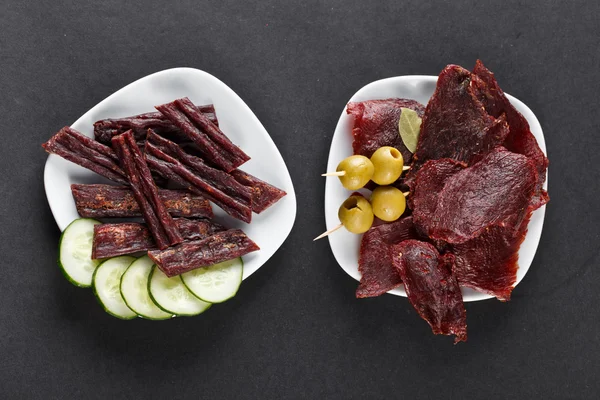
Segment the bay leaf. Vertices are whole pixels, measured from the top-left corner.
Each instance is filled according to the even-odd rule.
[[[412,153],[416,151],[420,130],[422,120],[414,110],[407,108],[401,108],[401,112],[398,127],[400,136],[407,149]]]

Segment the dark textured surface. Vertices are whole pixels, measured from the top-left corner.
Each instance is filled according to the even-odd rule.
[[[599,130],[599,2],[590,1],[498,1],[390,2],[386,5],[351,0],[342,2],[259,2],[220,1],[140,2],[107,1],[33,2],[5,1],[0,4],[0,77],[2,126],[0,206],[3,277],[0,281],[0,398],[225,398],[294,399],[298,398],[389,399],[393,398],[594,399],[600,389],[600,295]],[[285,244],[263,268],[243,284],[237,297],[200,317],[161,322],[117,320],[104,313],[89,290],[75,288],[62,277],[55,263],[59,233],[45,200],[42,168],[47,157],[40,144],[117,89],[149,73],[176,66],[198,67],[217,76],[236,91],[260,118],[287,162],[297,191],[298,213],[295,227]],[[471,68],[479,56],[496,75],[502,88],[522,100],[536,113],[545,131],[550,161],[549,179],[550,197],[543,234],[534,264],[507,304],[491,300],[466,305],[469,341],[453,347],[451,338],[434,336],[406,299],[388,295],[373,299],[354,299],[356,283],[338,267],[325,240],[314,243],[310,240],[324,230],[323,206],[324,182],[318,175],[325,169],[330,139],[345,102],[362,86],[376,79],[405,74],[436,74],[449,62]]]

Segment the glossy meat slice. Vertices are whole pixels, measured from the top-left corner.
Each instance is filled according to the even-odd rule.
[[[392,247],[392,260],[399,273],[404,284],[408,299],[423,319],[429,323],[434,334],[455,335],[455,343],[467,340],[466,312],[464,307],[462,295],[458,282],[451,272],[454,258],[450,253],[440,257],[439,252],[431,244],[415,240],[406,240]]]
[[[369,100],[361,102],[354,102],[348,103],[346,112],[354,117],[353,127],[353,154],[369,157],[380,147],[385,146],[395,147],[401,152],[406,163],[408,163],[412,157],[412,153],[406,148],[399,134],[398,127],[401,112],[401,108],[408,108],[416,111],[419,116],[422,117],[425,109],[423,105],[413,100],[394,98],[382,100]]]
[[[119,159],[112,149],[87,137],[79,132],[69,127],[64,127],[42,146],[48,153],[55,154],[65,159],[90,170],[115,182],[123,184],[128,184],[128,180],[126,175],[119,165]]]
[[[233,176],[235,180],[250,189],[252,198],[252,211],[259,214],[277,202],[286,195],[286,192],[256,177],[241,170],[238,169],[231,172],[231,176]]]
[[[100,224],[94,226],[94,234],[92,252],[92,259],[98,259],[105,258],[145,251],[157,249],[156,245],[148,228],[145,224],[135,223],[122,223]],[[199,240],[208,237],[217,232],[225,230],[221,225],[205,219],[191,220],[183,218],[175,219],[175,223],[181,234],[185,240]]]
[[[510,228],[497,225],[490,227],[479,236],[464,243],[449,246],[449,250],[455,257],[455,263],[452,269],[454,275],[461,286],[469,287],[496,297],[502,301],[508,301],[517,278],[518,264],[518,251],[526,235],[530,214],[529,212],[516,233]]]
[[[100,184],[71,184],[71,190],[79,216],[86,218],[131,217],[143,216],[141,210],[131,189],[127,186],[120,186]],[[158,188],[158,193],[168,212],[171,216],[182,217],[199,217],[212,218],[213,214],[210,202],[202,196],[186,190],[175,190]]]
[[[537,191],[533,205],[534,209],[548,202],[549,199],[547,193],[541,188],[546,178],[546,171],[548,164],[548,160],[540,148],[530,129],[530,127],[526,119],[510,102],[498,84],[493,73],[486,68],[480,60],[477,60],[473,73],[472,86],[477,96],[482,103],[489,114],[495,117],[505,115],[509,126],[509,133],[502,145],[510,151],[528,156],[533,162],[538,172]]]
[[[204,239],[195,241],[187,242],[162,250],[149,251],[148,255],[165,274],[170,277],[184,273],[191,270],[212,265],[218,263],[240,257],[254,251],[259,250],[259,247],[239,229],[232,229],[223,232],[219,232]]]
[[[252,216],[252,194],[249,188],[241,184],[229,174],[206,165],[201,159],[186,153],[176,144],[152,132],[148,136],[145,152],[146,159],[151,169],[165,178],[172,180],[192,191],[201,195],[212,201],[233,217],[245,222],[250,223]]]
[[[225,134],[202,113],[198,110],[192,102],[187,98],[182,98],[166,104],[155,107],[159,111],[185,134],[189,139],[197,145],[198,149],[206,160],[226,172],[232,171],[251,158],[229,140]]]
[[[145,221],[148,225],[150,231],[159,249],[163,249],[169,246],[182,242],[183,238],[173,220],[159,196],[158,189],[153,179],[149,168],[142,153],[136,143],[132,131],[128,131],[112,138],[113,147],[120,160],[122,168],[126,173],[135,198],[139,205]]]
[[[491,151],[477,163],[458,172],[446,179],[444,186],[438,196],[435,212],[424,216],[419,207],[415,207],[415,212],[418,216],[419,226],[431,238],[445,241],[453,244],[462,243],[479,235],[492,225],[505,226],[516,231],[525,216],[534,193],[537,176],[537,172],[531,160],[525,156],[507,151],[502,146]],[[424,179],[419,170],[418,180]],[[433,207],[430,200],[426,207]]]
[[[438,197],[449,177],[466,168],[467,164],[450,159],[428,160],[421,168],[417,174],[411,195],[408,198],[409,205],[413,211],[413,219],[416,226],[423,234],[427,234],[426,226],[428,226],[429,221],[436,211]]]
[[[412,167],[408,175],[410,185],[417,171],[426,161],[444,158],[449,158],[469,164],[475,157],[486,153],[503,142],[508,134],[508,126],[504,118],[497,119],[489,115],[475,95],[470,85],[471,74],[468,70],[456,65],[448,65],[439,75],[436,89],[426,108],[423,119],[417,148],[414,158]]]
[[[390,251],[391,245],[409,239],[413,239],[417,237],[412,221],[412,217],[405,217],[393,222],[374,226],[365,233],[361,240],[359,259],[359,271],[361,275],[360,283],[356,291],[356,298],[377,297],[399,286],[402,282],[399,273],[393,265]]]

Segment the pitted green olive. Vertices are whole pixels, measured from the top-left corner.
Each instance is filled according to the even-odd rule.
[[[340,221],[349,232],[357,234],[366,232],[372,225],[374,218],[372,207],[368,200],[359,195],[353,195],[346,199],[339,209],[338,216]]]
[[[367,157],[359,155],[353,155],[341,161],[336,170],[338,172],[344,172],[344,175],[339,176],[339,180],[346,189],[351,190],[356,190],[365,186],[372,178],[374,171],[374,167],[371,161]]]
[[[371,161],[374,167],[374,172],[371,179],[378,185],[389,185],[396,181],[402,173],[404,164],[403,156],[399,150],[393,147],[385,146],[376,150],[371,157]]]
[[[384,221],[388,221],[389,222],[397,220],[404,212],[406,207],[406,200],[404,194],[397,188],[390,186],[379,186],[373,192],[371,198],[372,209],[375,216]]]

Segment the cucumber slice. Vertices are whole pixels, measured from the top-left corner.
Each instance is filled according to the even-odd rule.
[[[155,305],[148,292],[148,279],[154,263],[146,254],[134,261],[128,268],[121,278],[120,287],[121,294],[128,307],[143,318],[154,320],[162,320],[169,319],[173,317],[172,313],[167,313]]]
[[[80,287],[90,287],[92,283],[92,279],[94,272],[101,261],[91,259],[93,238],[94,226],[101,223],[93,219],[82,218],[77,219],[67,226],[61,236],[59,244],[59,256],[58,263],[65,277],[73,284]]]
[[[107,313],[121,319],[133,319],[138,315],[129,308],[121,296],[120,287],[121,277],[136,258],[129,256],[120,256],[106,260],[99,265],[93,275],[93,289],[97,298]]]
[[[200,314],[210,307],[213,304],[202,301],[193,295],[185,286],[179,276],[168,278],[161,270],[154,266],[150,275],[148,284],[150,296],[157,306],[167,312],[180,316],[192,316]]]
[[[181,275],[181,279],[190,292],[200,299],[212,303],[221,303],[235,296],[242,282],[243,270],[243,262],[240,257],[235,259],[226,261],[204,268],[199,268],[185,273]]]

